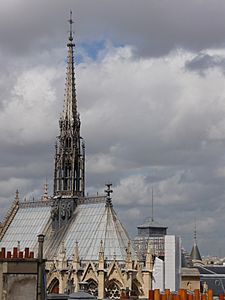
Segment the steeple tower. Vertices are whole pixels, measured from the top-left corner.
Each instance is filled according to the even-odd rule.
[[[193,262],[197,261],[201,261],[202,260],[199,249],[197,245],[197,235],[196,222],[195,220],[194,235],[194,244],[191,251],[190,255]]]
[[[64,196],[69,197],[80,196],[84,196],[85,190],[85,148],[83,140],[80,135],[80,128],[81,124],[78,112],[77,111],[77,104],[75,82],[74,57],[74,49],[75,45],[73,41],[73,32],[72,27],[73,23],[72,16],[72,12],[70,12],[69,27],[69,36],[67,45],[68,49],[66,78],[65,87],[64,103],[63,112],[60,118],[59,122],[60,134],[56,144],[54,178],[54,196]]]

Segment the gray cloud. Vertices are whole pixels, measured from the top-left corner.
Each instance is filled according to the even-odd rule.
[[[225,59],[223,56],[215,55],[210,55],[206,53],[200,53],[197,55],[192,59],[186,62],[185,66],[188,70],[193,71],[199,72],[199,74],[204,75],[206,71],[210,69],[217,68],[221,69],[223,72],[225,69]]]
[[[20,190],[21,198],[41,197],[46,175],[49,179],[50,193],[52,184],[54,145],[55,138],[58,133],[58,118],[62,109],[66,51],[65,46],[67,27],[66,20],[70,7],[75,13],[77,50],[82,56],[82,62],[76,68],[78,104],[82,122],[82,133],[87,145],[87,188],[89,193],[103,192],[106,181],[112,181],[114,185],[113,203],[130,232],[136,234],[135,225],[142,223],[144,218],[151,214],[151,190],[154,186],[156,219],[169,226],[169,232],[182,235],[185,247],[190,251],[194,218],[198,218],[199,245],[205,253],[218,251],[214,246],[222,247],[223,227],[225,163],[224,159],[225,129],[224,59],[222,54],[212,54],[209,49],[223,47],[225,32],[224,3],[220,1],[205,1],[203,8],[201,2],[176,0],[160,2],[152,1],[75,1],[44,1],[3,1],[0,13],[0,95],[0,140],[0,190],[1,208],[4,212],[12,201],[16,188]],[[88,57],[82,43],[89,43],[105,39],[105,48],[100,50],[95,61]],[[199,76],[199,72],[204,72],[204,76]]]
[[[109,39],[118,44],[127,44],[136,45],[140,54],[157,56],[166,54],[173,49],[181,47],[199,51],[200,50],[211,47],[223,47],[225,32],[224,15],[225,3],[218,0],[213,1],[207,0],[202,3],[194,0],[188,1],[173,0],[160,2],[144,0],[139,1],[135,0],[114,1],[94,0],[96,1],[79,0],[75,2],[70,0],[28,1],[4,0],[1,6],[0,19],[0,30],[1,48],[13,53],[27,56],[31,52],[40,50],[42,46],[48,43],[55,46],[59,43],[67,30],[67,26],[62,22],[68,15],[69,9],[73,9],[76,22],[76,36],[79,41],[89,41],[105,39]]]

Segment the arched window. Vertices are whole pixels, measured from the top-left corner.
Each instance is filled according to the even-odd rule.
[[[49,293],[54,293],[58,294],[59,292],[59,280],[56,278],[54,278],[51,282],[48,288]]]
[[[69,137],[67,138],[66,139],[66,148],[70,148],[71,146],[71,138]]]
[[[110,281],[106,289],[106,297],[110,298],[111,299],[120,299],[120,290],[121,290],[118,282],[114,280],[113,280],[111,281]]]
[[[98,294],[98,286],[97,282],[92,279],[90,279],[86,282],[88,282],[88,292],[92,295],[96,296],[97,298]]]

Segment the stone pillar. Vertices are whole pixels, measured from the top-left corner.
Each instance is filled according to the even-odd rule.
[[[44,284],[45,269],[43,257],[43,249],[44,237],[46,237],[42,234],[41,234],[39,235],[38,236],[38,245],[39,243],[38,252],[38,276],[37,293],[37,299],[40,300],[45,300],[45,292],[46,288]]]
[[[131,244],[129,240],[128,243],[126,259],[125,264],[126,262],[127,276],[127,284],[126,288],[129,288],[129,291],[133,290],[132,289],[132,277],[133,273],[132,271],[133,265],[132,261]]]
[[[61,271],[59,277],[59,293],[63,293],[61,294],[65,293],[65,292],[67,289],[67,281],[68,277],[65,271]]]
[[[153,266],[154,262],[153,261],[153,257],[151,249],[151,246],[149,242],[148,245],[145,264],[147,271],[148,269],[151,273],[153,270]]]
[[[147,298],[148,298],[149,292],[150,289],[151,291],[152,287],[152,281],[151,283],[152,279],[151,273],[150,271],[145,269],[145,270],[142,271],[143,279],[143,287],[144,297]]]
[[[104,250],[103,243],[101,240],[100,247],[98,262],[99,266],[98,267],[98,299],[104,299],[105,295],[105,278],[104,261]]]
[[[149,292],[152,288],[152,280],[153,262],[153,257],[151,249],[151,246],[149,242],[148,244],[147,253],[146,255],[145,268],[142,272],[143,276],[144,285],[143,289],[145,297],[148,298]]]
[[[127,284],[126,288],[130,288],[129,289],[130,292],[132,290],[132,286],[133,272],[131,270],[128,270],[127,273]]]
[[[131,244],[129,240],[128,242],[127,252],[126,259],[126,269],[128,270],[132,270],[132,259],[131,248]]]
[[[57,258],[58,260],[58,265],[59,269],[66,269],[67,267],[66,251],[65,246],[63,241],[61,244],[61,247],[60,252]]]
[[[78,242],[76,241],[74,250],[72,264],[73,269],[73,273],[74,289],[75,287],[74,291],[77,292],[79,291],[79,283],[80,279],[79,281],[78,271],[80,267],[79,250],[78,246]]]
[[[66,272],[68,269],[67,261],[66,256],[66,249],[63,241],[61,244],[60,251],[57,257],[57,263],[59,275],[59,293],[64,293],[67,288],[67,282],[68,276],[66,273]]]

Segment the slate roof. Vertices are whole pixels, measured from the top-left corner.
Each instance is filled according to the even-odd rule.
[[[221,295],[219,294],[224,294],[225,290],[225,279],[223,278],[202,278],[204,279],[200,279],[200,286],[203,291],[203,286],[204,282],[206,282],[208,286],[208,289],[212,289],[213,293],[213,297]]]
[[[202,266],[200,265],[196,267],[199,269],[199,270],[201,274],[212,274],[223,275],[225,278],[225,266],[223,265],[206,265]]]
[[[25,247],[29,247],[33,251],[37,252],[37,235],[44,232],[50,218],[50,204],[47,202],[43,202],[29,202],[28,203],[24,202],[19,204],[19,208],[7,230],[0,242],[0,248],[3,247],[10,251],[18,245],[18,240],[20,243],[20,248],[22,251]]]
[[[21,250],[28,246],[33,251],[37,252],[37,235],[41,233],[45,234],[44,253],[45,257],[49,260],[53,260],[55,256],[59,254],[61,247],[61,243],[64,242],[66,250],[67,259],[72,259],[73,254],[76,242],[78,242],[79,252],[80,259],[84,261],[97,261],[98,258],[101,240],[103,241],[104,255],[106,259],[111,260],[115,258],[120,261],[124,261],[126,257],[126,249],[128,245],[129,237],[126,231],[117,216],[115,211],[112,206],[106,206],[105,197],[99,197],[99,201],[84,201],[80,204],[78,204],[72,216],[67,225],[62,228],[57,232],[53,232],[51,225],[51,205],[50,201],[46,202],[36,202],[20,203],[19,208],[0,243],[0,247],[5,247],[10,250],[17,246],[19,240]]]
[[[200,271],[200,284],[202,289],[203,287],[204,282],[206,282],[208,286],[208,288],[213,290],[213,294],[214,296],[218,296],[220,294],[224,294],[225,290],[225,266],[221,265],[208,265],[200,266],[200,265],[195,267]]]
[[[119,220],[115,212],[112,207],[106,207],[105,202],[85,205],[87,204],[78,205],[77,210],[77,215],[71,225],[70,230],[67,231],[64,240],[68,257],[72,258],[75,242],[78,241],[80,256],[81,259],[86,260],[98,260],[99,251],[101,239],[103,241],[105,258],[113,261],[114,257],[118,260],[124,260],[126,256],[126,250],[129,239],[128,235]]]
[[[199,249],[198,248],[197,243],[195,242],[192,248],[190,255],[193,261],[194,260],[200,260],[200,261],[202,260]]]

